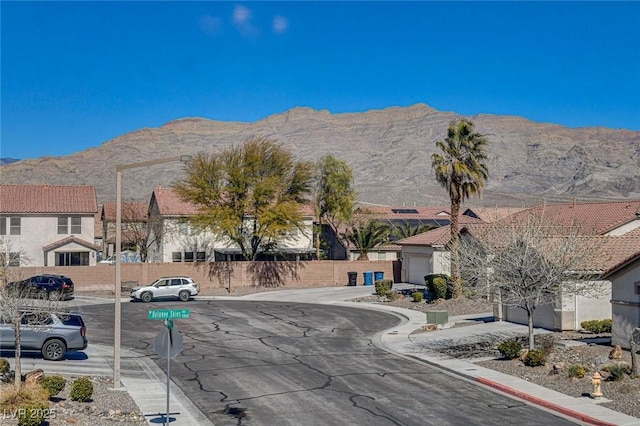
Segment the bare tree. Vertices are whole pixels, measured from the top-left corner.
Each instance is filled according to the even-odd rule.
[[[577,225],[561,226],[548,221],[544,214],[523,214],[493,223],[466,227],[459,245],[461,272],[467,290],[479,295],[493,295],[495,302],[524,309],[528,316],[529,348],[534,349],[533,326],[533,315],[538,306],[555,303],[565,296],[578,295],[596,297],[606,290],[604,283],[598,280],[599,272],[595,266],[602,263],[602,256],[598,248],[597,237],[585,235]]]
[[[45,324],[51,313],[57,313],[63,315],[67,312],[60,301],[41,298],[35,287],[22,285],[23,276],[20,267],[14,265],[13,259],[18,255],[22,264],[27,264],[28,260],[23,250],[17,251],[13,250],[10,242],[0,238],[0,321],[10,324],[14,332],[15,338],[15,376],[14,383],[16,387],[20,387],[22,374],[21,363],[21,331],[23,325],[40,325]]]

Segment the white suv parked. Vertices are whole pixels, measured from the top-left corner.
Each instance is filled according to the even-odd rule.
[[[197,295],[199,291],[199,286],[192,278],[186,277],[165,277],[157,280],[148,286],[138,287],[134,287],[131,291],[130,298],[136,300],[140,300],[146,303],[150,302],[154,299],[167,298],[177,298],[181,301],[186,302],[193,296]]]

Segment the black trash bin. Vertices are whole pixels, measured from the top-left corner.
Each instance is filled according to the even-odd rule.
[[[357,272],[348,272],[348,286],[356,286],[357,280]]]

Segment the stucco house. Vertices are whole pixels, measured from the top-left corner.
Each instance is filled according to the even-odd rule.
[[[640,228],[620,238],[630,239],[628,251],[621,253],[619,262],[613,265],[604,273],[602,278],[610,281],[612,286],[611,295],[612,325],[612,345],[619,345],[624,348],[630,348],[630,340],[635,330],[640,328]]]
[[[626,201],[599,203],[578,203],[574,202],[552,205],[545,204],[527,209],[522,209],[508,216],[509,220],[516,220],[521,215],[533,214],[541,215],[555,226],[577,227],[583,233],[597,242],[602,252],[597,264],[587,267],[593,274],[593,282],[602,288],[599,297],[576,296],[563,296],[549,304],[538,307],[533,316],[535,326],[557,330],[576,330],[581,328],[580,323],[586,320],[612,318],[612,304],[609,300],[617,300],[622,303],[613,304],[618,316],[618,329],[624,324],[633,323],[637,311],[628,309],[627,301],[637,302],[629,292],[633,286],[630,281],[638,273],[628,259],[640,250],[640,241],[636,236],[640,231],[640,201]],[[397,242],[403,247],[403,271],[408,282],[424,284],[423,278],[426,273],[448,273],[450,267],[446,247],[449,242],[449,235],[441,228]],[[516,307],[503,304],[494,306],[494,314],[497,319],[526,324],[527,320],[526,311]],[[481,217],[476,215],[468,215],[472,217]],[[623,267],[615,265],[627,265]]]
[[[411,207],[399,206],[380,206],[364,205],[357,208],[354,215],[354,222],[365,222],[370,220],[383,223],[393,227],[405,229],[420,226],[427,226],[431,228],[436,228],[450,224],[450,216],[448,210],[438,207],[415,206]],[[331,243],[329,259],[338,259],[357,260],[360,254],[356,247],[351,244],[346,245],[341,239],[336,237],[336,233],[344,233],[347,229],[343,227],[326,237]],[[382,260],[394,261],[402,259],[402,247],[396,243],[402,238],[392,234],[387,244],[380,245],[367,253],[368,260]]]
[[[147,236],[147,221],[149,204],[145,202],[126,201],[122,203],[121,214],[122,232],[121,236],[122,240],[122,245],[121,250],[130,250],[138,252],[141,244],[146,244]],[[115,242],[116,202],[107,202],[102,205],[100,216],[102,240],[102,246],[103,258],[107,258],[115,253]]]
[[[152,194],[149,206],[149,239],[155,242],[149,247],[148,262],[193,262],[216,261],[232,261],[241,260],[241,252],[238,246],[234,243],[192,226],[188,221],[189,217],[198,214],[197,206],[184,202],[172,188],[157,187]],[[279,251],[270,255],[276,260],[310,258],[315,252],[313,245],[313,215],[309,207],[304,213],[304,229],[297,232],[285,241],[281,241]]]
[[[101,247],[94,245],[94,216],[97,212],[97,205],[95,188],[91,186],[14,185],[0,185],[0,236],[11,250],[11,263],[16,266],[80,266],[96,264],[96,256]]]

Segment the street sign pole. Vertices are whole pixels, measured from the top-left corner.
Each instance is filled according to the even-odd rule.
[[[167,386],[166,407],[165,426],[169,426],[170,402],[170,369],[171,359],[170,352],[172,344],[172,336],[173,320],[165,320],[165,325],[168,329],[169,337],[169,343],[167,346]]]

